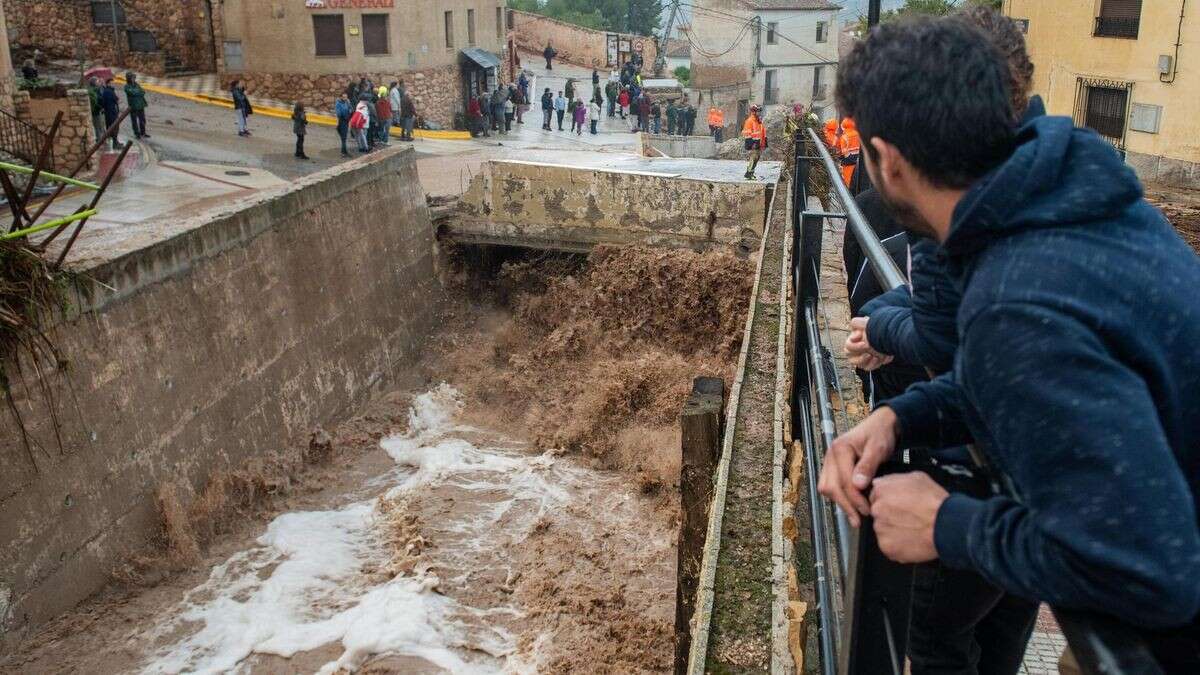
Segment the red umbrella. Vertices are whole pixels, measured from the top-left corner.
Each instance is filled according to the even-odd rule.
[[[101,82],[104,82],[109,79],[113,79],[113,71],[110,67],[97,66],[85,71],[84,76],[85,80],[95,77]]]

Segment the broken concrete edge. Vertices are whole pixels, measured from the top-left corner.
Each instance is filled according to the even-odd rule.
[[[792,276],[794,230],[791,226],[794,206],[791,199],[786,199],[783,222],[785,227],[779,294],[779,324],[776,359],[776,382],[774,406],[774,448],[772,466],[772,610],[771,650],[772,673],[788,675],[794,672],[795,657],[789,645],[790,624],[787,610],[789,601],[788,569],[793,563],[792,542],[784,536],[784,521],[785,501],[784,486],[791,432],[790,417],[790,396],[794,379],[794,362],[790,348],[795,323]],[[789,180],[780,181],[780,188],[788,186]],[[787,188],[776,191],[788,193]]]
[[[773,218],[772,214],[782,191],[777,189],[773,193],[759,249],[754,283],[749,298],[750,308],[747,316],[735,379],[731,388],[716,483],[701,566],[693,624],[692,644],[687,667],[687,675],[702,675],[705,671],[715,592],[715,581],[731,461],[742,387],[747,369],[752,330],[756,316],[766,250]]]
[[[81,264],[68,263],[69,267],[85,279],[75,287],[76,297],[65,319],[70,320],[131,296],[143,288],[187,273],[198,263],[245,244],[276,225],[280,219],[312,210],[334,193],[340,194],[357,189],[416,160],[413,148],[393,148],[341,164],[296,180],[286,185],[261,191],[234,204],[205,212],[177,223],[172,233],[131,248],[109,259],[101,260],[86,260]],[[314,186],[322,186],[316,190],[305,189]]]
[[[142,88],[150,92],[190,101],[196,103],[232,109],[233,105],[231,97],[185,92],[169,87],[147,83],[144,76],[139,75]],[[472,135],[466,131],[413,129],[413,136],[419,138],[445,140],[472,140]],[[287,120],[292,119],[292,110],[272,106],[264,104],[261,99],[252,99],[253,112],[264,116]],[[315,112],[306,116],[309,122],[324,126],[337,127],[336,116]],[[397,127],[393,127],[389,133],[393,136],[401,137],[401,130]],[[118,76],[113,80],[120,84],[126,83],[124,76]]]

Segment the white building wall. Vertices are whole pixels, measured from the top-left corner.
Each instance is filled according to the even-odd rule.
[[[757,101],[765,101],[767,97],[767,71],[774,71],[776,97],[773,105],[790,105],[797,102],[808,108],[817,108],[819,114],[833,105],[833,83],[836,77],[836,65],[797,65],[838,61],[838,29],[836,25],[836,10],[759,10],[756,15],[760,17],[763,26],[760,53],[761,66],[755,72],[754,92]],[[814,99],[814,81],[818,66],[821,70],[821,87]],[[774,44],[770,43],[768,26],[771,22],[777,24],[777,34]],[[824,41],[817,42],[817,25],[824,22]]]

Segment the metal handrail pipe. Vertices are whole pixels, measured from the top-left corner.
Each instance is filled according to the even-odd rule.
[[[830,398],[830,391],[824,370],[824,359],[821,349],[820,337],[816,328],[816,317],[813,302],[806,303],[804,313],[809,346],[809,359],[814,389],[821,421],[821,433],[826,450],[831,447],[837,434],[836,423]],[[835,533],[837,537],[840,567],[843,579],[849,575],[848,564],[851,549],[849,522],[844,512],[837,507]],[[823,499],[820,504],[825,503]]]
[[[800,214],[803,217],[836,218],[843,219],[847,218],[847,214],[843,213],[819,211],[805,211]]]
[[[835,614],[826,546],[827,536],[826,531],[825,510],[820,507],[823,502],[818,490],[816,441],[810,414],[799,415],[801,432],[807,464],[806,479],[810,509],[810,522],[813,538],[815,584],[820,621],[819,640],[821,671],[824,675],[835,675],[838,663],[836,639],[839,623]],[[807,410],[811,404],[806,393],[800,395],[800,404]]]
[[[906,284],[907,280],[899,267],[887,252],[841,178],[837,165],[822,140],[813,129],[809,128],[808,133],[823,161],[828,172],[834,189],[841,201],[846,212],[848,224],[870,263],[874,273],[885,290],[890,290]]]

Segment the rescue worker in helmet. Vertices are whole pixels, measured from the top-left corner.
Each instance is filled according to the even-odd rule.
[[[848,117],[842,120],[842,126],[843,132],[839,142],[839,147],[842,157],[842,176],[845,183],[849,188],[861,150],[861,139],[853,119]]]
[[[749,162],[745,176],[749,181],[755,179],[755,171],[763,150],[767,149],[767,137],[766,130],[760,115],[760,108],[757,104],[750,107],[750,115],[744,124],[742,132],[746,149],[749,153]]]

